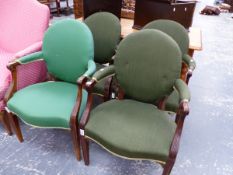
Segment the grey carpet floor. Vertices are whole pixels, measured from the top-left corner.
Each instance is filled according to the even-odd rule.
[[[190,104],[191,111],[186,120],[181,141],[180,150],[174,167],[171,174],[174,175],[233,175],[233,93],[232,89],[233,79],[233,20],[230,14],[222,14],[219,16],[202,16],[197,13],[206,5],[212,1],[204,1],[198,4],[193,23],[193,26],[202,28],[203,40],[203,51],[195,53],[194,57],[197,62],[197,67],[191,80],[189,86],[192,93],[192,100]],[[69,131],[64,130],[44,129],[34,128],[21,123],[23,135],[25,140],[23,143],[19,143],[15,136],[8,136],[0,124],[0,175],[51,175],[55,174],[60,175],[157,175],[161,174],[162,169],[159,165],[149,161],[133,161],[121,159],[110,154],[94,143],[90,144],[90,164],[88,167],[84,165],[83,161],[77,162],[73,153],[71,138]]]

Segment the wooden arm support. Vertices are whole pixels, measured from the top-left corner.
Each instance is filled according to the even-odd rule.
[[[10,71],[14,71],[18,65],[21,65],[21,63],[17,61],[12,61],[14,62],[10,62],[7,66],[7,67]]]
[[[4,103],[6,104],[7,102],[13,95],[17,90],[17,66],[20,65],[21,65],[21,63],[16,61],[12,61],[14,62],[10,62],[7,66],[7,68],[11,71],[12,75],[12,81],[9,88],[8,89],[4,97]]]
[[[186,84],[188,84],[193,72],[193,70],[192,69],[188,69],[186,76]]]
[[[83,76],[81,77],[77,80],[78,87],[78,91],[76,103],[73,109],[70,120],[70,125],[74,127],[75,125],[77,128],[77,120],[81,104],[82,100],[82,89],[86,82],[87,82],[88,78],[89,77]]]
[[[92,90],[96,83],[97,83],[96,80],[93,79],[89,81],[85,84],[84,88],[87,90],[88,94],[87,104],[84,112],[83,113],[82,117],[79,124],[81,130],[82,128],[84,131],[85,126],[87,123],[89,119],[89,116],[93,101],[93,97]]]
[[[169,156],[170,161],[175,161],[179,148],[179,144],[183,127],[184,122],[185,118],[189,113],[189,109],[188,102],[187,100],[184,100],[180,102],[179,111],[178,109],[177,116],[177,125],[176,129],[171,145],[170,149]]]

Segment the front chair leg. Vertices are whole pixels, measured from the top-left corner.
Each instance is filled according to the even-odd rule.
[[[24,141],[23,138],[19,123],[17,116],[11,113],[7,113],[8,116],[10,120],[11,126],[12,126],[15,133],[19,141],[22,142]]]
[[[89,142],[86,138],[85,140],[85,136],[81,136],[81,143],[83,155],[84,160],[85,164],[85,165],[89,165]]]
[[[9,135],[12,135],[12,131],[10,125],[9,120],[7,116],[6,111],[3,111],[2,116],[2,122],[5,129]]]
[[[175,162],[175,160],[169,159],[166,163],[164,167],[164,169],[162,175],[170,175],[170,174]]]
[[[77,160],[79,160],[80,162],[81,158],[80,147],[80,143],[78,129],[75,127],[71,127],[71,132],[74,148],[75,153]]]

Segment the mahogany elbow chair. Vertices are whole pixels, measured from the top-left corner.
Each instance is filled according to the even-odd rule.
[[[42,51],[20,58],[9,64],[8,67],[11,71],[13,75],[13,85],[7,101],[7,106],[8,116],[15,132],[20,142],[22,142],[23,138],[18,121],[18,117],[24,122],[30,125],[45,128],[56,128],[67,129],[71,131],[76,158],[80,161],[80,146],[78,137],[79,131],[79,127],[78,123],[85,106],[87,99],[87,92],[82,90],[82,86],[95,71],[95,64],[93,60],[94,54],[94,49],[93,38],[90,30],[85,24],[75,20],[63,20],[51,26],[46,33],[44,37]],[[54,78],[49,81],[32,85],[16,92],[17,82],[17,69],[18,65],[26,64],[37,61],[42,58],[44,60],[47,66],[49,74]]]
[[[189,112],[188,104],[190,97],[189,89],[184,81],[180,79],[182,56],[180,49],[176,42],[169,36],[161,31],[150,29],[145,29],[129,35],[121,41],[117,49],[115,57],[114,64],[107,67],[101,71],[97,71],[93,76],[92,80],[88,81],[84,87],[88,93],[88,98],[87,105],[80,122],[80,133],[83,156],[86,165],[89,165],[89,139],[95,142],[111,153],[120,157],[130,159],[137,159],[152,160],[161,164],[164,168],[163,175],[169,175],[176,160],[183,126],[185,118]],[[93,96],[93,89],[96,83],[106,77],[115,75],[118,82],[120,91],[117,99],[110,100],[99,105],[91,111]],[[176,114],[176,121],[170,120],[168,112],[163,109],[161,104],[165,104],[166,98],[173,92],[173,88],[177,90],[179,97],[179,109]]]
[[[84,21],[84,23],[88,26],[91,31],[93,35],[94,43],[94,60],[96,64],[98,70],[102,69],[107,66],[113,64],[115,52],[116,48],[120,41],[121,37],[121,25],[119,20],[114,14],[107,12],[97,12],[87,17]],[[95,95],[96,94],[100,96],[103,97],[104,101],[105,101],[111,98],[112,81],[112,77],[108,77],[98,82],[94,88]]]
[[[188,55],[189,42],[189,38],[187,30],[180,24],[178,22],[170,20],[162,19],[158,20],[155,20],[145,25],[143,29],[154,29],[159,30],[167,34],[173,38],[177,43],[182,53],[182,62],[181,79],[188,84],[189,80],[191,77],[196,66],[196,64],[194,60],[191,56]],[[165,105],[165,109],[172,112],[177,112],[177,111],[179,107],[179,97],[178,93],[175,89],[170,96],[168,98]]]

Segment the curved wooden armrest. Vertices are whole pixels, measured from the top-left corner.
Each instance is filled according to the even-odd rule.
[[[188,100],[184,100],[180,102],[179,111],[178,109],[178,114],[177,114],[179,118],[178,118],[176,130],[170,147],[169,155],[169,159],[173,160],[173,161],[175,160],[179,149],[179,145],[182,132],[184,121],[184,120],[186,116],[187,114],[188,116],[189,111]]]
[[[186,75],[186,84],[188,84],[190,79],[192,76],[193,70],[192,69],[188,69],[188,71]]]
[[[92,90],[96,83],[96,80],[93,79],[89,81],[85,84],[85,89],[87,90],[88,94],[87,104],[84,112],[83,113],[82,117],[79,124],[80,128],[80,129],[84,130],[85,126],[87,123],[89,119],[89,116],[93,101],[93,97]]]
[[[81,76],[77,81],[78,87],[78,92],[76,102],[73,108],[73,109],[70,120],[70,124],[72,125],[76,125],[77,121],[77,119],[80,108],[82,100],[82,90],[83,86],[86,82],[88,79],[89,78],[85,76]]]
[[[80,86],[84,86],[88,79],[88,77],[86,76],[82,76],[77,80],[77,84]]]
[[[14,61],[10,62],[7,66],[7,67],[11,72],[15,70],[17,69],[15,68],[19,65],[21,65],[21,63],[17,61]]]
[[[182,100],[179,105],[178,115],[183,118],[184,121],[185,115],[186,117],[189,113],[189,101],[187,100]]]
[[[10,86],[7,91],[4,97],[4,103],[6,104],[7,102],[13,95],[17,90],[17,69],[16,69],[18,65],[21,65],[21,63],[17,61],[12,61],[14,62],[10,62],[7,66],[7,68],[11,71],[12,75],[12,80]]]

